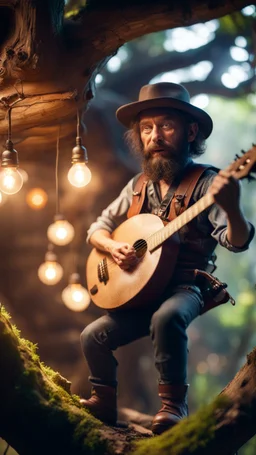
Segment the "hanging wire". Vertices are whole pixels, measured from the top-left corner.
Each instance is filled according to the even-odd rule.
[[[57,140],[56,149],[56,158],[55,175],[56,193],[56,214],[59,214],[59,175],[59,150],[60,132],[61,126],[59,125]]]
[[[13,102],[14,103],[9,104],[5,102],[3,102],[2,98],[0,101],[4,106],[7,110],[8,124],[8,137],[9,135],[11,140],[11,111],[15,105],[24,99],[25,97],[24,95],[20,95],[18,99]],[[6,114],[5,117],[6,119]]]
[[[4,455],[6,455],[10,447],[10,446],[7,442],[7,446],[3,454]]]
[[[12,140],[11,139],[11,115],[12,107],[9,107],[8,110],[8,141]]]
[[[80,137],[80,120],[79,115],[79,111],[77,108],[77,137]]]
[[[13,86],[17,93],[19,97],[19,100],[23,100],[25,97],[23,85],[23,81],[20,79],[19,79],[15,82],[14,86]],[[19,91],[19,89],[17,87],[18,84],[22,85],[21,86],[21,91]]]

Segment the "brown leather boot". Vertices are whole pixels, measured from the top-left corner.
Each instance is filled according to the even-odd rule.
[[[117,395],[116,388],[104,385],[94,385],[92,388],[92,396],[88,399],[80,399],[80,403],[84,405],[95,417],[104,422],[111,425],[115,425],[117,420]]]
[[[159,384],[159,395],[161,399],[163,406],[156,415],[153,420],[151,429],[154,434],[160,434],[172,427],[176,424],[183,418],[188,416],[187,393],[188,385],[179,385]]]

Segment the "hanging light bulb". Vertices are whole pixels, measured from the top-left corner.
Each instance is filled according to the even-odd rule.
[[[62,299],[64,303],[70,310],[78,312],[85,310],[89,306],[90,302],[90,296],[87,290],[81,285],[80,281],[80,277],[78,273],[74,273],[70,276],[69,285],[62,291]]]
[[[11,107],[8,110],[8,138],[6,142],[6,150],[2,154],[0,176],[0,189],[3,193],[12,195],[18,192],[21,188],[23,184],[23,178],[21,174],[17,169],[19,164],[17,151],[13,147],[13,143],[11,140]]]
[[[91,180],[91,172],[89,168],[87,166],[85,162],[77,162],[72,165],[68,173],[68,179],[70,183],[74,186],[79,188],[82,187],[86,186]]]
[[[49,226],[47,232],[47,236],[49,240],[53,243],[57,245],[61,245],[61,246],[69,244],[73,239],[75,233],[74,228],[61,214],[57,214],[54,218],[54,223]]]
[[[18,192],[22,188],[23,182],[23,178],[21,174],[17,169],[18,165],[18,158],[17,151],[13,149],[13,144],[11,140],[7,140],[6,145],[6,150],[2,154],[1,166],[0,175],[0,189],[3,193],[12,195]]]
[[[76,187],[83,187],[87,185],[91,180],[91,172],[87,165],[88,161],[88,156],[86,148],[82,144],[82,140],[80,136],[79,129],[79,116],[77,110],[77,130],[76,145],[72,151],[72,165],[68,173],[68,179],[71,184]]]
[[[41,264],[39,268],[38,269],[38,276],[39,278],[44,284],[49,285],[54,285],[58,283],[61,279],[63,275],[63,269],[61,265],[57,262],[57,256],[53,253],[52,248],[52,246],[49,246],[47,252],[45,256],[45,262]]]
[[[56,190],[56,214],[54,218],[54,222],[48,227],[47,234],[48,239],[53,243],[57,245],[62,245],[60,246],[66,245],[72,241],[74,237],[75,232],[73,227],[64,217],[60,212],[59,207],[59,188],[58,179],[59,181],[58,175],[59,153],[59,148],[60,126],[59,131],[57,139],[56,156],[55,176]]]

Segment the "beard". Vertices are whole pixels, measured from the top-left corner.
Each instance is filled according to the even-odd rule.
[[[142,166],[143,170],[146,175],[151,181],[156,182],[163,180],[167,183],[171,183],[179,177],[184,169],[188,161],[189,153],[184,150],[178,154],[174,151],[168,150],[170,156],[162,156],[152,155],[152,151],[149,150],[144,152],[144,155],[142,161]]]

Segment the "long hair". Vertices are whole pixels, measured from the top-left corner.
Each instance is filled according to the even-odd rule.
[[[127,144],[132,153],[136,156],[141,156],[143,152],[143,145],[140,136],[139,119],[136,119],[132,124],[130,130],[126,131],[124,137]],[[196,137],[193,142],[190,143],[189,156],[193,158],[201,156],[206,150],[206,144],[204,134],[199,130]],[[184,116],[187,124],[194,122],[194,120],[190,117]]]

